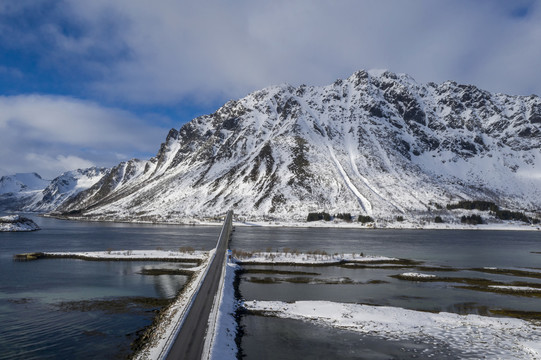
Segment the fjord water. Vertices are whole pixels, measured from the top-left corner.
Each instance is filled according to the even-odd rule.
[[[156,310],[155,306],[130,302],[119,309],[85,307],[84,301],[103,300],[123,301],[134,298],[172,298],[181,288],[187,278],[180,275],[149,276],[138,274],[143,267],[172,266],[171,263],[116,261],[87,261],[71,259],[46,259],[24,262],[12,261],[13,254],[38,251],[94,251],[162,248],[174,250],[188,245],[195,249],[208,250],[215,246],[220,227],[204,227],[75,222],[36,217],[31,217],[43,230],[29,233],[0,233],[0,359],[69,359],[124,358],[130,351],[130,343],[137,337],[137,331],[151,323]],[[83,300],[82,306],[71,308],[65,304],[77,304]]]
[[[509,267],[515,266],[526,267],[541,267],[541,255],[532,252],[541,252],[541,231],[498,231],[476,230],[408,230],[372,229],[303,228],[253,227],[238,227],[231,247],[244,250],[264,250],[269,248],[273,250],[287,248],[303,251],[323,250],[329,253],[363,253],[367,255],[376,255],[412,259],[445,266],[466,267],[482,267],[486,266]]]
[[[458,287],[448,282],[423,282],[405,281],[390,277],[404,272],[421,272],[435,275],[439,277],[480,278],[510,283],[514,281],[541,283],[541,279],[480,272],[474,270],[483,267],[521,269],[533,272],[541,272],[541,252],[541,231],[418,230],[371,230],[320,228],[253,228],[237,228],[231,245],[238,250],[279,250],[286,248],[303,252],[318,250],[330,253],[360,253],[408,259],[422,262],[427,270],[417,269],[406,266],[359,268],[328,266],[244,265],[249,271],[241,276],[239,289],[243,299],[284,301],[319,300],[392,306],[415,310],[468,314],[491,315],[490,310],[502,309],[539,312],[539,298],[493,293]],[[272,318],[249,314],[243,316],[241,322],[245,333],[242,340],[242,348],[248,358],[268,359],[327,358],[385,359],[394,358],[465,358],[463,354],[445,344],[433,344],[430,339],[410,341],[390,341],[374,336],[367,336],[296,320]],[[303,275],[287,275],[291,272],[312,273],[309,280],[303,279]],[[338,283],[345,278],[349,283]]]
[[[139,274],[140,269],[150,264],[142,262],[94,262],[65,259],[46,259],[28,262],[13,262],[13,254],[37,251],[91,251],[141,249],[176,249],[185,246],[206,250],[214,248],[220,227],[148,225],[78,222],[32,217],[44,230],[31,233],[0,233],[0,359],[120,358],[131,352],[129,346],[138,330],[151,323],[154,312],[144,307],[116,313],[98,309],[65,309],[60,305],[65,302],[101,299],[118,299],[141,296],[146,297],[169,298],[181,287],[184,280],[181,276],[145,276]],[[518,268],[541,268],[541,255],[531,252],[541,252],[541,232],[422,230],[381,230],[249,227],[236,226],[231,245],[232,249],[257,250],[290,248],[305,251],[321,250],[331,253],[361,253],[419,260],[428,265],[456,267],[461,269],[483,267]],[[266,267],[269,269],[297,270],[321,274],[313,277],[323,280],[349,278],[356,284],[339,284],[279,282],[266,284],[250,282],[246,274],[241,278],[240,291],[246,300],[324,300],[396,306],[413,309],[483,314],[484,308],[498,307],[539,312],[538,299],[472,291],[440,283],[417,283],[398,280],[388,276],[410,269],[350,269],[338,267]],[[461,357],[442,344],[426,353],[426,345],[406,342],[390,342],[345,331],[326,328],[300,321],[248,315],[241,320],[246,330],[241,344],[248,359],[279,358],[421,358],[425,357],[452,358]],[[462,270],[458,273],[430,272],[441,276],[481,277],[509,281],[504,275],[483,274]],[[387,283],[370,283],[370,280],[381,280]],[[541,280],[516,278],[533,282]]]

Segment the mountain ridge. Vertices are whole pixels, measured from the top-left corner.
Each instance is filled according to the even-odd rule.
[[[135,187],[109,192],[106,198],[93,202],[91,208],[80,207],[73,201],[59,210],[78,211],[93,217],[136,218],[163,220],[187,216],[212,216],[232,207],[239,215],[250,217],[304,218],[309,211],[347,212],[380,216],[428,211],[432,208],[429,203],[447,203],[455,199],[485,198],[512,207],[539,208],[541,196],[535,182],[528,179],[528,172],[540,173],[539,145],[541,116],[541,102],[537,96],[513,96],[490,93],[471,85],[460,85],[454,82],[419,84],[411,77],[387,72],[373,73],[358,71],[348,78],[323,87],[282,85],[265,88],[238,100],[229,101],[214,113],[194,119],[177,130],[171,130],[156,157],[144,163],[145,170],[131,180]],[[159,193],[162,200],[154,200]]]
[[[514,96],[490,93],[471,85],[461,85],[454,82],[419,84],[411,76],[383,71],[366,71],[360,70],[346,79],[340,79],[327,86],[294,86],[283,84],[256,91],[241,99],[229,101],[214,113],[199,117],[170,132],[155,157],[149,160],[132,160],[117,165],[91,187],[64,202],[55,211],[85,218],[101,220],[173,222],[188,218],[212,217],[232,208],[240,218],[254,219],[305,220],[308,212],[352,213],[390,220],[400,215],[413,218],[426,217],[453,201],[482,199],[495,202],[504,207],[534,211],[541,209],[541,99],[536,96]]]
[[[53,211],[65,201],[75,196],[80,192],[90,187],[109,170],[105,168],[92,167],[85,169],[79,169],[65,172],[52,180],[44,180],[38,173],[17,174],[0,178],[0,210],[7,211],[46,212]],[[14,189],[13,184],[17,184]]]

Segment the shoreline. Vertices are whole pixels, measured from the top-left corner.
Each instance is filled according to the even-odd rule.
[[[327,229],[331,228],[344,229],[375,230],[466,230],[489,231],[541,231],[541,225],[537,225],[514,222],[502,223],[490,223],[486,224],[472,225],[457,223],[435,223],[423,224],[407,221],[396,223],[397,222],[389,223],[377,222],[366,224],[338,220],[326,221],[322,220],[310,222],[304,221],[257,220],[233,220],[233,225],[241,227],[268,227],[291,228],[318,228]],[[85,217],[73,217],[50,214],[34,213],[27,213],[37,216],[62,220],[89,222],[118,223],[127,224],[156,225],[187,226],[221,226],[223,221],[207,221],[194,218],[179,219],[178,221],[155,221],[134,219],[130,220],[114,219],[100,219]]]
[[[197,267],[202,263],[209,252],[200,250],[191,252],[160,250],[115,250],[111,251],[74,252],[43,252],[42,258],[57,258],[78,259],[88,261],[147,261],[168,262],[197,263]]]
[[[188,307],[193,293],[205,271],[213,251],[203,251],[123,250],[118,251],[68,252],[42,253],[44,258],[72,258],[93,261],[151,261],[155,259],[166,262],[171,261],[182,261],[193,262],[200,261],[184,286],[167,305],[161,307],[150,324],[143,328],[131,345],[133,350],[129,358],[134,359],[159,358],[166,347],[169,339],[176,331],[176,325]],[[355,264],[402,264],[406,261],[408,265],[418,265],[415,261],[382,256],[355,254],[337,254],[281,252],[272,253],[256,252],[247,259],[240,259],[236,257],[234,261],[237,265],[228,264],[226,286],[221,295],[217,327],[214,332],[220,339],[211,350],[211,359],[226,352],[230,355],[243,352],[236,338],[241,332],[237,327],[238,305],[233,283],[237,278],[238,265],[279,264],[300,265],[304,263],[311,266],[318,264],[325,265],[336,265],[345,262]],[[287,309],[301,305],[302,309],[314,306],[322,306],[332,314],[345,319],[354,314],[360,314],[359,320],[368,326],[382,326],[382,322],[373,322],[369,320],[373,312],[378,312],[379,316],[401,319],[406,315],[416,318],[427,316],[435,318],[427,320],[447,321],[449,318],[453,324],[451,331],[454,336],[463,330],[457,319],[468,320],[474,327],[487,332],[493,322],[498,325],[505,323],[527,324],[505,316],[499,320],[495,317],[449,314],[441,312],[434,315],[426,315],[422,312],[387,306],[372,306],[322,301],[296,301],[292,303],[285,303],[277,301],[252,301],[244,301],[245,306],[240,305],[240,310],[271,312],[277,317],[305,319],[307,315],[292,313]],[[391,329],[394,336],[399,338],[409,331],[409,322]],[[349,324],[338,323],[330,326],[343,327],[363,333],[363,329],[351,328]],[[537,350],[524,345],[521,353]],[[324,317],[314,320],[320,324],[328,324]],[[448,335],[432,330],[439,336]],[[495,269],[487,268],[486,271],[497,271]],[[502,343],[507,346],[508,339]],[[507,347],[505,351],[513,352]]]

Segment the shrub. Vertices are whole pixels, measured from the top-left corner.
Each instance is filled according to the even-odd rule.
[[[336,218],[344,220],[348,222],[350,222],[352,221],[352,217],[350,213],[338,213],[340,214],[336,214],[335,217]]]
[[[434,220],[435,223],[443,223],[443,219],[439,216],[436,216]]]
[[[405,221],[404,220],[404,217],[402,216],[397,216],[396,219],[396,221],[401,222]]]
[[[178,249],[179,252],[184,253],[194,253],[195,249],[193,247],[189,246],[183,246]]]
[[[320,212],[318,213],[309,213],[307,219],[308,222],[321,220],[330,221],[331,219],[331,215],[325,212]]]
[[[358,218],[358,222],[365,224],[365,223],[374,222],[374,219],[371,217],[367,215],[359,215]]]
[[[482,224],[483,222],[482,217],[479,215],[472,215],[470,216],[462,216],[461,219],[461,223],[467,223],[465,224],[475,225]]]
[[[454,204],[447,204],[446,208],[449,210],[456,209],[476,210],[485,211],[489,211],[497,212],[499,209],[495,203],[487,201],[483,201],[479,200],[471,201],[464,200]]]
[[[500,219],[503,220],[511,220],[522,221],[528,223],[530,223],[530,218],[523,213],[521,212],[514,212],[507,210],[499,210],[495,212],[495,216]]]

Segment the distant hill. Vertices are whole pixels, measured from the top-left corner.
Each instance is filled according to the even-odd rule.
[[[80,169],[66,172],[52,180],[44,180],[36,173],[18,174],[0,177],[0,210],[19,211],[33,211],[46,212],[54,210],[69,198],[75,196],[80,192],[89,188],[109,171],[107,168],[94,168]]]

